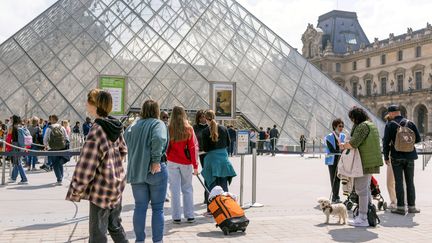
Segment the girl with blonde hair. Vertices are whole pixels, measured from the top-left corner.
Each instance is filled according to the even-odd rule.
[[[194,131],[188,120],[184,108],[179,106],[175,106],[172,111],[169,126],[169,134],[170,139],[167,154],[169,181],[169,185],[171,193],[171,203],[173,223],[181,223],[181,193],[183,196],[183,214],[189,224],[195,221],[194,213],[192,176],[198,174],[198,166],[197,159],[199,147]]]

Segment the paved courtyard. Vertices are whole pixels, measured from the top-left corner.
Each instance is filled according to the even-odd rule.
[[[195,177],[194,180],[194,194],[197,221],[193,224],[172,225],[170,215],[170,204],[166,202],[166,222],[165,242],[331,242],[432,242],[432,195],[430,186],[432,173],[431,166],[422,172],[421,160],[417,160],[415,180],[417,188],[417,204],[422,214],[401,216],[385,212],[378,212],[382,223],[376,228],[354,228],[347,225],[343,226],[335,224],[337,219],[332,217],[330,226],[323,224],[325,217],[317,207],[316,198],[329,195],[330,189],[327,167],[323,164],[322,159],[307,159],[294,155],[279,155],[275,157],[265,156],[258,156],[258,172],[257,201],[265,205],[261,208],[252,208],[245,211],[251,223],[245,233],[235,233],[225,237],[212,220],[201,215],[205,210],[203,203],[203,190]],[[70,178],[74,168],[74,162],[66,164],[64,186],[54,186],[55,178],[54,174],[40,171],[28,172],[30,185],[11,184],[0,188],[0,242],[88,242],[88,202],[73,203],[64,200]],[[122,217],[129,239],[134,242],[132,219],[134,205],[130,186],[127,186],[124,196]],[[251,157],[245,157],[245,202],[251,202]],[[385,166],[377,177],[384,197],[388,200],[385,182]],[[238,195],[240,186],[238,175],[229,188]],[[239,175],[240,157],[231,159]],[[151,237],[147,237],[147,242],[151,242]],[[149,226],[146,232],[151,235]]]

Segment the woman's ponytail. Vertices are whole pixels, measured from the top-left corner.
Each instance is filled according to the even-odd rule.
[[[206,119],[210,121],[210,135],[211,139],[213,142],[217,142],[219,138],[218,129],[218,125],[216,121],[215,120],[215,115],[214,111],[210,110],[207,110],[205,113],[205,115]]]

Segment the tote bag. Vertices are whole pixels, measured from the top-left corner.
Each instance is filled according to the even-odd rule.
[[[340,160],[338,164],[338,176],[341,175],[348,177],[362,177],[363,175],[363,170],[362,166],[361,157],[358,149],[352,148],[354,149],[348,149],[343,151],[341,155]]]

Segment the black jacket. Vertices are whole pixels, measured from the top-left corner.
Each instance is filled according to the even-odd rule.
[[[193,126],[194,131],[198,141],[199,145],[199,151],[203,151],[203,143],[202,132],[209,126],[206,124],[197,124]]]
[[[398,126],[395,122],[401,125],[405,125],[406,119],[401,116],[397,116],[393,121],[386,124],[383,141],[383,151],[385,160],[389,160],[390,155],[392,159],[411,159],[415,160],[419,158],[418,157],[416,149],[411,152],[397,152],[394,147],[394,143],[396,136]],[[413,122],[409,121],[408,126],[416,135],[416,139],[415,143],[419,143],[421,140],[420,135],[416,126]]]
[[[225,148],[229,147],[230,143],[230,140],[228,132],[226,127],[218,125],[218,131],[219,137],[217,142],[213,142],[211,139],[210,134],[210,127],[205,128],[202,133],[203,146],[203,151],[208,152],[217,149]]]

